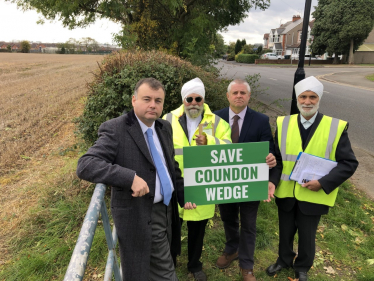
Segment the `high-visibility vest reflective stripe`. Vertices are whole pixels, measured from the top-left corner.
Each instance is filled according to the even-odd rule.
[[[275,193],[278,198],[294,197],[299,200],[319,204],[323,204],[329,206],[333,206],[338,192],[338,187],[328,195],[322,189],[317,192],[311,191],[309,189],[301,187],[298,183],[289,179],[290,174],[295,164],[296,159],[298,155],[302,151],[302,141],[298,125],[298,114],[295,115],[278,117],[277,121],[278,143],[282,157],[283,167],[281,178]],[[342,134],[347,124],[345,121],[326,116],[323,117],[304,152],[320,157],[335,161],[335,154],[337,145]]]
[[[173,131],[173,138],[175,154],[175,160],[179,163],[179,167],[182,172],[182,176],[184,176],[183,153],[183,147],[190,146],[196,146],[196,141],[192,140],[191,145],[182,127],[179,122],[179,118],[183,115],[184,111],[184,105],[162,117],[171,124]],[[218,116],[213,114],[207,104],[204,104],[204,115],[201,121],[202,124],[213,122],[214,124],[214,136],[208,136],[207,140],[207,144],[210,145],[231,143],[231,129],[229,124]],[[198,221],[214,217],[215,205],[202,205],[204,206],[199,206],[195,209],[186,211],[179,207],[179,214],[182,219],[189,221]],[[194,134],[198,134],[198,128],[197,128]]]

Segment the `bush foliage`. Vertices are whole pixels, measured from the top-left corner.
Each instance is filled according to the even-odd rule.
[[[254,63],[255,61],[255,59],[259,59],[259,56],[255,54],[240,54],[236,57],[236,61],[240,63]]]
[[[200,68],[180,59],[180,58],[157,51],[141,51],[131,52],[121,51],[107,56],[99,66],[99,70],[95,74],[95,78],[93,82],[88,85],[89,90],[84,112],[77,120],[78,126],[78,132],[83,138],[87,145],[91,145],[97,138],[97,132],[100,124],[110,119],[120,116],[124,111],[132,109],[131,99],[136,83],[141,79],[147,77],[152,77],[158,79],[165,87],[166,93],[163,114],[167,113],[179,107],[182,103],[180,91],[183,84],[192,79],[198,77],[204,82],[206,93],[205,99],[212,111],[228,106],[228,102],[225,95],[229,81],[224,79],[220,79],[218,72],[207,72]]]

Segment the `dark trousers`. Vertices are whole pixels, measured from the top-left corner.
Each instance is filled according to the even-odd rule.
[[[294,265],[293,266],[295,271],[306,272],[312,267],[315,254],[315,237],[318,225],[321,215],[305,215],[301,212],[297,202],[289,212],[285,212],[280,208],[278,208],[279,226],[279,255],[277,263],[285,267]],[[298,255],[293,265],[293,259],[297,255],[293,250],[293,244],[296,231],[298,231]]]
[[[200,260],[202,252],[204,236],[205,234],[205,229],[208,219],[198,221],[187,221],[188,235],[188,262],[187,267],[190,272],[194,273],[202,270],[202,263]],[[181,218],[181,226],[183,222]]]
[[[168,280],[178,281],[175,270],[173,261],[170,250],[171,238],[172,232],[171,234],[172,211],[171,204],[168,205],[170,206],[166,206],[161,202],[153,205],[152,212],[152,245],[150,263],[150,267],[149,280],[155,281],[159,281]]]
[[[247,202],[223,204],[219,205],[221,217],[224,225],[226,240],[224,253],[232,254],[238,251],[239,255],[239,266],[245,269],[253,269],[254,263],[254,257],[256,234],[256,223],[259,201],[255,201],[251,202]],[[239,233],[239,211],[240,213],[240,223],[241,227]]]

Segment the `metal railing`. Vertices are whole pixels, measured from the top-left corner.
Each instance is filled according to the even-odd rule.
[[[111,231],[110,223],[104,198],[106,186],[103,184],[97,184],[96,186],[87,212],[75,247],[67,270],[63,281],[75,281],[82,280],[84,275],[93,239],[100,214],[102,219],[104,229],[109,252],[105,271],[104,280],[107,281],[111,280],[113,273],[116,281],[122,280],[121,271],[117,259],[115,250],[117,242],[117,236],[115,226],[113,228],[113,234]]]

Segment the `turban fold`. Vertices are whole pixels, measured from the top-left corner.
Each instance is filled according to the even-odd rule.
[[[193,94],[197,94],[201,96],[203,98],[205,98],[205,88],[203,82],[199,79],[201,78],[195,78],[185,83],[182,87],[181,92],[182,100],[184,100],[188,95]]]
[[[300,81],[295,85],[295,89],[296,97],[297,97],[302,93],[306,91],[312,91],[315,93],[321,98],[323,94],[323,84],[317,79],[313,76],[308,77]]]

